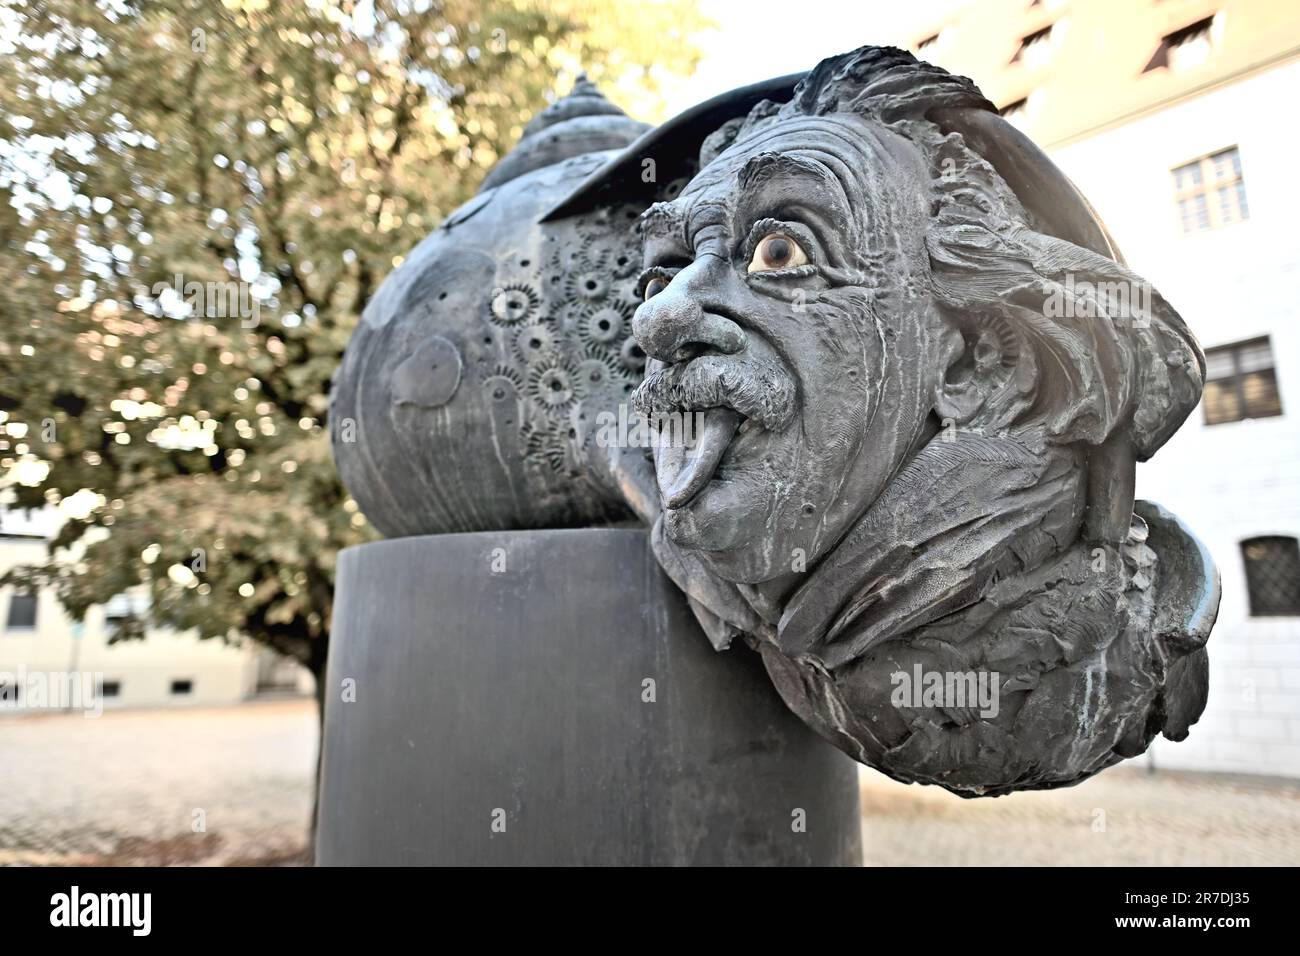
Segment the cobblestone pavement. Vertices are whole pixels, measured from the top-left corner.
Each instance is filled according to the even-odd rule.
[[[1075,787],[1048,791],[1024,792],[994,799],[966,800],[934,788],[902,785],[871,771],[863,771],[861,791],[864,826],[864,854],[867,865],[1108,865],[1211,865],[1300,865],[1300,781],[1163,771],[1151,774],[1141,768],[1120,766],[1107,770]]]
[[[98,719],[61,715],[0,718],[0,750],[5,774],[0,791],[0,864],[291,864],[305,862],[317,733],[314,704],[307,700],[250,703],[228,708],[111,712]],[[865,856],[869,865],[1025,865],[1300,864],[1300,781],[1159,772],[1121,766],[1073,788],[976,801],[964,800],[933,788],[907,787],[865,770],[862,779]],[[194,811],[203,810],[206,832],[193,832]]]
[[[7,716],[0,720],[0,746],[5,776],[0,791],[0,865],[266,864],[304,862],[311,809],[311,781],[315,767],[317,729],[314,701],[297,700],[252,702],[233,707],[109,712],[94,720],[78,715]],[[194,832],[195,811],[201,811],[206,832]]]

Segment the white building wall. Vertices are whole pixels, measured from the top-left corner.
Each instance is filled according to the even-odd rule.
[[[1250,618],[1239,541],[1265,533],[1300,537],[1300,217],[1295,162],[1300,153],[1300,127],[1287,119],[1300,101],[1300,61],[1292,61],[1050,152],[1103,217],[1129,263],[1179,310],[1204,348],[1270,336],[1283,411],[1280,417],[1205,426],[1200,408],[1151,462],[1138,466],[1137,495],[1160,502],[1184,519],[1209,547],[1223,575],[1223,602],[1209,645],[1211,680],[1208,707],[1187,741],[1176,745],[1160,739],[1151,752],[1156,766],[1300,776],[1300,617]],[[1231,145],[1239,148],[1250,216],[1248,222],[1186,236],[1181,232],[1170,169]]]
[[[199,640],[195,632],[148,631],[144,640],[108,643],[110,628],[105,626],[103,607],[93,607],[83,623],[74,622],[65,614],[54,593],[45,591],[38,594],[36,625],[33,629],[7,629],[11,587],[0,588],[0,675],[39,674],[60,675],[70,672],[89,672],[120,684],[120,696],[103,700],[104,708],[215,705],[232,704],[252,696],[257,688],[257,651],[251,644],[235,647],[216,640]],[[43,539],[0,537],[0,575],[16,565],[43,563],[46,552]],[[172,680],[192,680],[192,691],[181,696],[171,693]],[[0,716],[14,712],[8,708],[0,708]]]

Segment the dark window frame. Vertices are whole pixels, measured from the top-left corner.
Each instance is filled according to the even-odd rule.
[[[190,696],[194,693],[195,685],[195,680],[192,678],[175,678],[170,681],[169,688],[169,696]]]
[[[1021,111],[1027,111],[1028,107],[1028,96],[1024,96],[1009,102],[998,108],[998,114],[1004,118],[1012,116]]]
[[[1055,24],[1048,25],[1023,36],[1010,62],[1015,63],[1024,62],[1024,54],[1032,47],[1040,43],[1050,43]]]
[[[1214,41],[1211,33],[1215,14],[1199,19],[1163,36],[1155,52],[1141,71],[1145,73],[1170,66],[1170,52],[1204,35],[1213,52]]]
[[[1300,616],[1300,540],[1291,535],[1261,535],[1239,541],[1239,548],[1246,578],[1249,613],[1252,618]],[[1250,557],[1251,548],[1267,549],[1271,545],[1281,545],[1280,553]],[[1275,564],[1279,562],[1283,565],[1280,569]]]
[[[37,592],[16,590],[10,592],[7,609],[5,630],[26,632],[35,631],[39,617],[39,596]],[[14,623],[15,605],[20,599],[28,599],[30,603],[30,623]],[[25,619],[29,615],[23,615]]]
[[[1211,405],[1203,401],[1203,420],[1206,426],[1213,426],[1248,420],[1283,416],[1285,412],[1277,386],[1276,363],[1270,335],[1250,339],[1205,349],[1207,357],[1220,353],[1228,353],[1232,355],[1233,371],[1231,375],[1211,379],[1207,377],[1206,385],[1231,381],[1237,404],[1238,414],[1234,417],[1221,417],[1211,418]],[[1262,345],[1267,347],[1271,363],[1267,371],[1272,377],[1273,391],[1276,396],[1276,411],[1265,409],[1251,408],[1244,387],[1245,373],[1242,369],[1241,355],[1244,350]],[[1254,372],[1266,371],[1261,369]]]

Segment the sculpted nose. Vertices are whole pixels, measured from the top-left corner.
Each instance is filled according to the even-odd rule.
[[[647,355],[666,363],[678,361],[692,353],[708,350],[729,354],[741,351],[746,345],[746,333],[735,323],[709,308],[725,280],[720,276],[708,276],[708,258],[700,259],[674,276],[668,286],[641,305],[633,316],[633,337]]]

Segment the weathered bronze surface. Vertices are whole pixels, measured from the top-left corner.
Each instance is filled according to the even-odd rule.
[[[643,521],[652,527],[656,554],[719,649],[740,638],[758,651],[786,705],[840,749],[899,780],[939,784],[966,797],[1071,784],[1145,749],[1157,733],[1181,740],[1205,706],[1208,639],[1218,604],[1217,573],[1203,547],[1168,511],[1134,499],[1134,467],[1168,440],[1200,398],[1205,360],[1178,313],[1125,264],[1090,207],[1045,155],[999,116],[971,83],[892,48],[867,47],[823,62],[796,84],[788,77],[719,98],[652,132],[630,121],[585,84],[545,113],[480,193],[410,254],[367,310],[338,377],[332,415],[336,458],[348,486],[377,528],[391,536]],[[650,450],[610,426],[632,410],[661,425]],[[671,421],[698,423],[677,442],[661,427]]]

